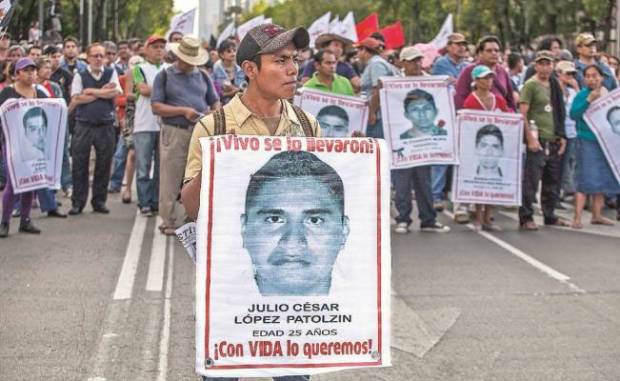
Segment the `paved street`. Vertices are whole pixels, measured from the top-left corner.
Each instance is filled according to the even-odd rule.
[[[393,368],[351,371],[316,376],[314,380],[538,380],[619,381],[620,375],[620,225],[611,228],[587,226],[582,232],[549,228],[532,233],[518,232],[514,212],[504,212],[496,218],[504,230],[493,234],[475,232],[463,225],[455,225],[446,214],[439,219],[452,227],[452,233],[439,235],[416,232],[403,236],[393,235]],[[179,243],[156,233],[156,219],[136,216],[135,208],[121,205],[119,195],[110,195],[111,215],[93,215],[88,207],[84,215],[66,220],[47,219],[34,212],[35,223],[43,229],[43,235],[35,237],[16,233],[17,221],[12,224],[11,237],[0,242],[0,380],[198,380],[194,373],[193,264]]]

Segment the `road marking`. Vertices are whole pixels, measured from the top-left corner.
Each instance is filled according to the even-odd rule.
[[[165,381],[167,376],[168,364],[169,337],[170,333],[171,307],[172,283],[173,275],[174,253],[174,240],[170,239],[168,243],[168,264],[164,305],[164,320],[162,326],[159,353],[159,360],[157,381]]]
[[[139,211],[137,211],[136,216],[130,237],[125,256],[121,271],[114,294],[113,300],[119,300],[130,299],[132,295],[132,291],[142,247],[143,240],[146,227],[147,219],[140,216]]]
[[[485,231],[477,231],[472,223],[466,225],[470,230],[474,231],[483,237],[501,247],[513,255],[519,258],[548,276],[566,285],[575,292],[580,293],[585,293],[587,292],[569,281],[570,277],[556,270],[541,262],[505,241],[504,241]],[[454,215],[450,212],[444,210],[444,214],[453,219]]]
[[[161,292],[163,287],[163,282],[166,253],[166,241],[167,237],[159,231],[156,222],[155,226],[148,272],[146,287],[146,291],[152,291]]]

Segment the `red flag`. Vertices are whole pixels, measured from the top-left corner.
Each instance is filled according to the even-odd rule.
[[[386,26],[379,32],[384,36],[386,49],[397,49],[405,45],[405,38],[402,26],[400,21],[398,21],[393,24]]]
[[[370,14],[370,15],[360,22],[356,24],[356,28],[358,39],[358,41],[362,41],[365,38],[370,36],[374,32],[379,31],[379,24],[378,13],[374,12]]]

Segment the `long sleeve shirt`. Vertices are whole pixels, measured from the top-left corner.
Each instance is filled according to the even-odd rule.
[[[596,137],[591,130],[585,121],[583,117],[584,114],[589,107],[591,103],[587,99],[592,90],[590,88],[584,87],[575,97],[572,104],[570,111],[570,117],[576,121],[577,137],[584,140],[596,141]]]

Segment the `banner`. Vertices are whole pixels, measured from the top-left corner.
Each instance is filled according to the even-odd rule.
[[[384,141],[369,138],[341,139],[225,135],[200,139],[203,162],[201,192],[201,206],[197,223],[196,328],[196,372],[211,377],[270,377],[286,375],[308,375],[348,368],[390,366],[390,234],[389,229],[390,185],[389,159]]]
[[[235,35],[235,25],[234,21],[230,23],[229,23],[226,28],[222,31],[218,37],[217,42],[215,48],[218,48],[223,41],[227,39],[227,38]]]
[[[316,38],[322,34],[328,33],[330,25],[331,12],[328,12],[314,21],[307,29],[310,37],[309,47],[314,48]]]
[[[194,23],[196,12],[196,8],[180,14],[173,17],[170,24],[170,32],[180,32],[184,34],[192,34],[194,30]]]
[[[363,133],[366,128],[368,116],[368,106],[367,101],[361,98],[342,95],[315,90],[307,89],[302,89],[301,95],[295,97],[295,104],[316,117],[322,129],[322,137],[332,137],[336,138],[347,137],[351,137],[353,132],[358,131]]]
[[[591,104],[584,114],[584,119],[596,137],[607,160],[618,182],[620,182],[620,88],[610,92],[605,96],[600,98]]]
[[[337,16],[329,23],[328,32],[330,33],[339,34],[341,29],[341,24],[339,18],[339,16]]]
[[[435,164],[457,164],[456,149],[457,138],[454,127],[454,107],[453,98],[448,88],[447,76],[420,76],[418,77],[382,77],[383,86],[380,92],[380,100],[385,138],[389,142],[392,152],[392,168],[396,169]]]
[[[237,27],[237,33],[239,40],[240,42],[246,34],[253,28],[264,23],[265,18],[262,14],[258,16],[253,18],[241,25]]]
[[[452,202],[467,203],[521,206],[523,143],[523,120],[519,114],[468,110],[460,110],[457,117],[457,125],[459,140],[459,165],[455,167],[452,188]]]
[[[440,30],[436,36],[433,40],[428,43],[434,45],[437,49],[441,49],[448,45],[448,39],[449,35],[453,33],[453,18],[452,14],[448,14]]]
[[[10,175],[14,192],[19,193],[45,188],[59,189],[67,118],[67,108],[64,99],[10,99],[0,107],[2,126],[6,142],[5,147],[9,158],[6,165]]]

